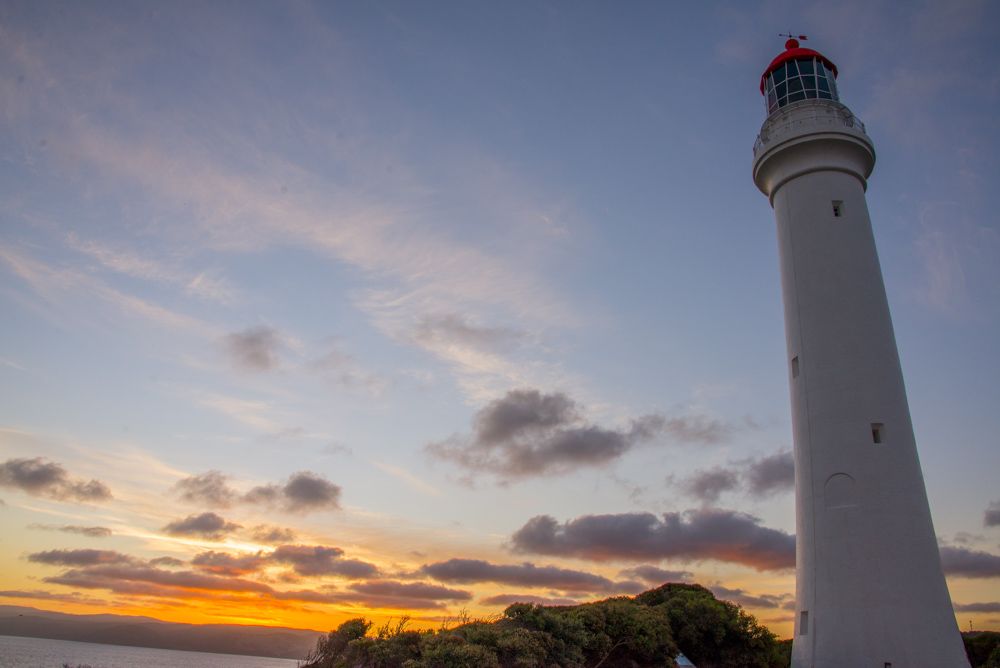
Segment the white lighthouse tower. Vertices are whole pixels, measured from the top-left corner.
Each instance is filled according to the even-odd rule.
[[[765,71],[760,82],[769,112],[754,148],[753,179],[774,208],[779,244],[794,437],[796,492],[796,611],[792,666],[796,668],[969,668],[944,579],[910,418],[900,364],[865,196],[867,181],[875,162],[874,146],[863,125],[838,98],[834,63],[791,38]]]

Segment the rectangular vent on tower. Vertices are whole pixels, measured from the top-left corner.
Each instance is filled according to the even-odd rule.
[[[883,443],[884,437],[884,423],[872,423],[871,426],[872,439],[874,444],[879,444]]]
[[[808,611],[801,611],[800,616],[799,635],[808,635]]]
[[[798,356],[794,356],[791,361],[791,372],[793,378],[797,378],[799,374],[799,360]]]
[[[833,213],[834,217],[841,217],[843,214],[843,201],[839,200],[833,200],[832,203]]]

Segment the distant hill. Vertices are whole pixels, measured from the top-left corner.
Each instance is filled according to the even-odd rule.
[[[96,615],[75,615],[40,610],[28,607],[2,605],[0,609],[0,635],[20,636],[155,648],[296,659],[303,659],[314,648],[321,633],[317,631],[276,627],[232,625],[200,625],[165,622],[147,617],[104,614]]]

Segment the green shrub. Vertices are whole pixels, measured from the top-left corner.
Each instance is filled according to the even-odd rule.
[[[570,606],[510,605],[499,619],[469,621],[464,616],[460,625],[435,631],[407,631],[405,617],[395,624],[387,623],[369,636],[370,622],[359,618],[346,622],[319,641],[307,668],[633,668],[674,666],[677,654],[682,651],[700,668],[787,668],[790,643],[781,643],[749,614],[734,604],[717,600],[710,591],[697,585],[669,584],[633,597],[617,597],[593,603]]]

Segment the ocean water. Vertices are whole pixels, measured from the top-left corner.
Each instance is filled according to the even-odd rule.
[[[74,668],[81,665],[93,668],[296,668],[298,662],[294,660],[134,647],[24,637],[0,636],[0,668],[62,668],[65,663]]]

